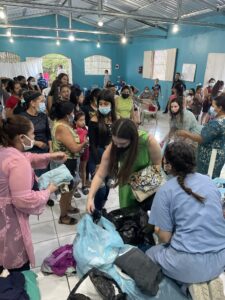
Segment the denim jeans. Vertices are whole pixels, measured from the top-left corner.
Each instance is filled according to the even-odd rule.
[[[110,189],[107,185],[108,178],[107,176],[104,182],[104,185],[101,186],[97,192],[94,201],[95,207],[96,209],[101,211],[104,206],[109,194]],[[96,168],[96,164],[93,157],[92,153],[90,153],[89,164],[89,170],[91,174],[91,178],[95,177],[94,176],[95,170]],[[101,158],[105,149],[101,148],[98,148],[98,153]]]

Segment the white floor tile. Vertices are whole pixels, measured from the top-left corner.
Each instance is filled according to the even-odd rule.
[[[32,239],[33,243],[35,243],[57,238],[54,222],[55,221],[47,221],[49,222],[44,222],[32,225],[31,224]]]
[[[69,286],[70,290],[72,290],[78,282],[80,280],[78,276],[79,275],[75,275],[73,276],[68,276],[67,279],[68,277]]]
[[[29,222],[32,226],[32,224],[37,224],[42,222],[51,221],[53,220],[53,216],[51,208],[48,206],[47,205],[44,211],[39,217],[35,215],[31,215],[29,218]]]
[[[58,248],[59,248],[59,243],[57,238],[55,239],[54,239],[38,243],[34,244],[35,263],[36,268],[41,266],[43,262],[44,259],[48,256],[55,250]]]
[[[54,220],[55,224],[58,237],[61,237],[70,235],[74,234],[75,236],[76,232],[76,228],[77,224],[73,225],[68,225],[60,224],[59,225],[58,220]],[[80,220],[80,216],[81,215],[77,214],[75,215],[78,220]]]
[[[76,236],[76,234],[71,234],[73,235],[62,236],[64,237],[59,237],[59,242],[60,246],[63,246],[67,244],[73,244],[73,242]]]
[[[66,276],[62,277],[59,277],[55,275],[49,275],[47,276],[42,276],[38,277],[40,291],[41,293],[41,299],[44,300],[66,300],[68,297],[70,292],[68,282]]]

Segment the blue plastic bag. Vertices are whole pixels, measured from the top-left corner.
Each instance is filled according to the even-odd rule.
[[[77,227],[77,234],[74,243],[73,252],[75,260],[76,260],[78,269],[82,272],[82,276],[93,267],[99,268],[104,265],[112,264],[115,260],[121,247],[125,246],[122,239],[116,230],[114,225],[104,217],[101,218],[98,224],[94,224],[92,217],[86,213],[79,223]]]
[[[176,284],[167,278],[163,279],[159,286],[159,291],[155,297],[151,297],[141,292],[132,278],[121,272],[121,271],[118,267],[114,265],[114,262],[119,253],[124,253],[134,246],[124,244],[120,236],[112,223],[103,217],[102,216],[98,224],[95,224],[91,216],[86,214],[78,224],[76,237],[74,241],[73,252],[77,265],[77,274],[81,277],[89,271],[93,267],[95,267],[111,276],[119,285],[124,293],[127,293],[129,300],[187,300],[186,296],[183,296]]]

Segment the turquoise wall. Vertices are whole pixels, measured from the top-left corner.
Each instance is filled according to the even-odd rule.
[[[203,83],[207,60],[208,53],[221,53],[225,52],[224,42],[225,36],[225,30],[215,29],[204,27],[181,25],[179,33],[173,34],[170,27],[167,39],[153,39],[145,40],[135,39],[132,44],[129,45],[126,50],[126,79],[129,83],[134,84],[141,90],[147,85],[152,87],[153,83],[153,80],[145,79],[142,78],[142,74],[138,74],[138,67],[143,65],[143,61],[144,51],[153,50],[159,50],[173,48],[177,48],[177,57],[175,71],[181,72],[183,63],[189,63],[196,64],[196,73],[194,82],[186,82],[188,88],[194,87],[195,88],[198,83]],[[171,86],[172,82],[161,81],[163,99],[160,100],[163,108],[166,104],[171,91]],[[201,21],[219,22],[224,23],[224,18],[219,17],[215,18],[206,18]]]
[[[103,76],[84,75],[84,58],[93,55],[103,55],[112,59],[112,73],[111,80],[116,81],[118,77],[124,78],[125,70],[125,66],[123,56],[123,48],[118,44],[101,44],[101,48],[97,48],[95,43],[91,42],[79,42],[61,41],[61,46],[56,46],[55,40],[31,39],[14,38],[14,44],[9,43],[8,38],[0,38],[0,51],[7,51],[17,53],[21,58],[21,60],[25,60],[26,57],[39,57],[51,53],[57,53],[62,54],[72,59],[73,81],[79,84],[83,87],[89,87],[93,85],[103,86]],[[14,22],[14,24],[37,26],[55,27],[55,16],[49,16],[47,17],[42,17]],[[53,36],[57,33],[53,32],[32,30],[19,30],[13,29],[12,32],[16,34],[30,34],[49,35]],[[59,26],[62,28],[68,28],[68,19],[61,17],[59,19]],[[73,22],[73,28],[94,29],[89,26],[75,22]],[[97,38],[93,35],[84,35],[76,33],[76,37],[93,38]],[[105,38],[113,41],[114,37],[107,36],[105,37],[101,37],[102,41]],[[120,70],[115,70],[115,64],[120,64]],[[66,34],[60,33],[62,37]],[[0,33],[2,33],[6,30],[1,30]]]
[[[178,48],[176,66],[175,70],[181,73],[183,63],[193,63],[197,65],[195,82],[191,83],[187,82],[187,88],[194,87],[200,82],[203,83],[208,53],[216,53],[225,52],[224,44],[225,30],[183,25],[181,25],[178,33],[174,34],[169,30],[167,39],[142,39],[136,38],[127,45],[113,44],[103,44],[99,50],[94,43],[62,41],[61,46],[56,46],[55,41],[32,39],[15,39],[14,43],[10,44],[7,38],[0,38],[0,51],[11,51],[20,55],[23,61],[28,56],[42,56],[48,53],[58,53],[66,55],[72,59],[73,74],[74,82],[78,83],[83,87],[88,87],[94,84],[102,86],[103,76],[84,76],[84,58],[88,56],[97,54],[106,56],[112,59],[112,81],[116,82],[119,76],[125,79],[128,83],[133,84],[141,90],[147,85],[152,86],[153,80],[143,79],[141,74],[138,74],[138,67],[143,65],[143,57],[144,51],[151,50],[158,50],[172,48]],[[35,18],[28,20],[21,20],[14,23],[35,26],[55,26],[55,16],[51,16]],[[161,81],[163,97],[160,102],[164,107],[170,93],[171,82]],[[197,21],[204,21],[213,23],[217,22],[224,23],[224,17],[219,15],[215,18],[209,17]],[[68,18],[59,17],[59,27],[68,28]],[[92,29],[97,29],[84,24],[73,22],[73,28]],[[155,33],[164,35],[166,33],[158,31],[143,31],[146,33]],[[93,35],[84,35],[76,33],[76,37],[87,37],[94,38]],[[41,35],[52,35],[56,33],[43,31]],[[112,36],[101,36],[101,39],[116,39]],[[120,70],[115,70],[115,64],[120,64]],[[23,33],[32,33],[30,30],[24,30]],[[13,32],[18,33],[23,32],[14,29]],[[33,33],[41,34],[39,31],[33,31]],[[5,32],[0,29],[0,33]]]

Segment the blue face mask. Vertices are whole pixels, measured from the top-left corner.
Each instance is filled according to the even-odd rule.
[[[39,105],[38,112],[45,113],[46,111],[46,106],[44,102],[43,102],[39,103]]]
[[[109,106],[105,106],[107,107],[100,107],[98,108],[100,113],[104,115],[108,115],[111,111],[111,107]]]
[[[217,116],[217,112],[215,110],[213,106],[211,106],[209,110],[209,115],[212,117],[216,117]]]

